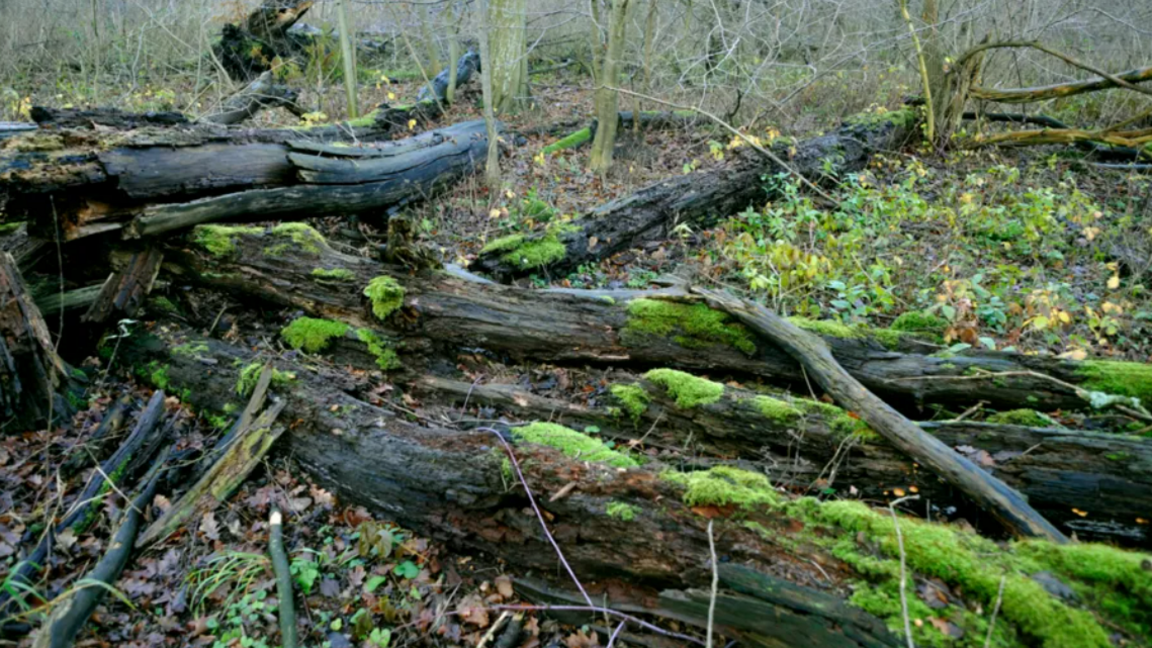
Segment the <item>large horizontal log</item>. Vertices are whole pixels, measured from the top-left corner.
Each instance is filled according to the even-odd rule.
[[[1037,102],[1060,98],[1117,87],[1117,83],[1102,77],[1097,77],[1083,81],[1027,88],[999,88],[971,87],[969,93],[970,98],[979,100],[1013,104]],[[1116,74],[1115,77],[1132,84],[1138,84],[1152,80],[1152,66]]]
[[[751,646],[899,646],[904,642],[857,605],[882,615],[889,628],[901,625],[899,605],[878,607],[852,591],[892,597],[897,554],[890,516],[851,502],[788,501],[756,473],[719,467],[707,472],[679,473],[655,461],[640,467],[633,457],[615,450],[597,461],[580,460],[569,433],[547,427],[511,431],[519,466],[569,564],[597,600],[638,612],[684,607],[683,622],[705,624],[700,605],[708,601],[708,519],[712,518],[717,555],[724,556],[716,631]],[[506,560],[520,572],[555,573],[556,556],[518,484],[517,469],[506,462],[494,433],[419,426],[383,407],[368,404],[373,386],[370,379],[257,351],[229,346],[168,324],[155,330],[173,353],[165,358],[168,381],[199,407],[216,408],[236,397],[236,381],[245,366],[269,359],[281,374],[271,388],[285,401],[284,415],[294,422],[284,436],[284,451],[324,487],[421,533]],[[1071,608],[1031,579],[1012,555],[1020,551],[1060,581],[1074,581],[1077,571],[1061,560],[1107,551],[1110,565],[1124,574],[1124,580],[1145,578],[1138,556],[1087,544],[1061,548],[1041,542],[999,547],[974,535],[905,518],[901,524],[912,584],[936,577],[949,588],[946,607],[932,612],[911,592],[917,615],[962,619],[948,610],[991,609],[1001,576],[1008,580],[997,628],[1000,645],[1058,645],[1107,646],[1112,631],[1138,642],[1132,618],[1117,617],[1116,608],[1083,601],[1092,613]],[[962,568],[932,567],[941,550]],[[1038,613],[1049,622],[1032,623]],[[578,436],[579,444],[595,439]]]
[[[683,223],[695,227],[705,227],[769,198],[763,178],[788,171],[746,146],[733,152],[728,163],[706,170],[661,181],[630,195],[599,206],[564,228],[531,237],[508,238],[489,244],[474,267],[501,276],[522,275],[545,267],[560,271],[595,262],[640,244],[667,239],[675,227]],[[910,134],[911,113],[899,112],[887,117],[846,124],[833,133],[791,145],[779,144],[772,147],[777,156],[787,161],[792,170],[817,182],[827,173],[829,164],[839,175],[863,168],[873,151],[897,148]],[[545,255],[524,254],[525,245],[548,245],[549,253]]]
[[[649,446],[730,458],[756,468],[777,484],[803,494],[853,490],[868,500],[885,501],[918,491],[925,503],[915,508],[936,519],[961,516],[979,528],[985,527],[981,511],[965,504],[960,494],[948,484],[925,473],[919,465],[842,410],[822,403],[713,383],[718,399],[683,407],[669,390],[648,380],[615,382],[611,390],[624,398],[605,394],[589,407],[539,396],[513,385],[482,385],[421,375],[409,387],[432,403],[444,403],[458,419],[461,405],[493,407],[514,417],[510,420],[551,420],[578,430],[593,425],[622,444],[639,440]],[[1068,535],[1152,550],[1152,528],[1139,522],[1152,510],[1152,473],[1142,467],[1152,466],[1152,439],[1076,430],[962,421],[919,424],[950,447],[960,450],[1002,481],[1024,494],[1033,507]],[[943,512],[950,506],[957,510],[951,517]]]
[[[780,349],[752,336],[744,327],[702,304],[690,305],[666,302],[662,298],[684,296],[682,290],[630,291],[531,290],[476,282],[441,274],[410,275],[406,270],[335,252],[315,233],[308,236],[312,244],[283,253],[285,238],[274,229],[220,230],[208,228],[193,235],[193,245],[168,248],[164,265],[184,278],[235,294],[301,309],[312,316],[339,320],[354,326],[380,326],[406,343],[411,353],[437,345],[454,349],[480,347],[510,359],[558,363],[677,368],[720,375],[754,376],[805,394],[809,389],[799,366]],[[800,322],[823,335],[837,360],[864,385],[908,410],[922,403],[944,403],[967,407],[982,400],[999,409],[1028,408],[1048,411],[1089,405],[1071,386],[1146,398],[1152,395],[1152,370],[1146,364],[1113,362],[1077,362],[1042,356],[971,350],[945,358],[927,354],[941,349],[900,331],[851,329],[825,322]],[[403,291],[404,306],[377,318],[361,290],[380,275],[392,276]]]
[[[58,150],[22,150],[18,139],[0,157],[0,191],[7,191],[7,218],[28,220],[31,233],[51,240],[57,224],[65,240],[123,228],[126,222],[138,217],[142,223],[132,229],[135,234],[145,235],[167,230],[150,231],[148,223],[170,219],[194,222],[243,216],[254,219],[338,213],[385,209],[410,200],[421,199],[471,167],[477,150],[484,151],[486,135],[481,121],[466,122],[396,142],[372,143],[372,137],[386,137],[398,116],[413,118],[413,110],[381,109],[365,121],[366,133],[349,132],[344,137],[361,137],[359,146],[330,147],[321,145],[339,138],[337,126],[320,129],[230,131],[208,126],[145,130],[113,135],[76,131],[45,135]],[[305,165],[322,154],[337,169],[321,183],[342,183],[345,187],[314,186]],[[365,158],[387,159],[390,165],[369,178],[354,171]]]

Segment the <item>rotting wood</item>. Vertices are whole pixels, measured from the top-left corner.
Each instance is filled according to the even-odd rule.
[[[111,274],[102,287],[94,302],[81,319],[86,322],[101,324],[106,322],[114,316],[131,318],[135,316],[150,293],[163,261],[163,252],[157,247],[151,246],[142,251],[133,253],[123,267]]]
[[[926,433],[868,390],[837,362],[828,346],[818,337],[805,331],[762,306],[713,291],[699,290],[711,305],[728,313],[781,348],[801,364],[811,379],[822,387],[844,408],[856,414],[874,430],[907,455],[925,466],[948,483],[958,488],[1000,520],[1013,534],[1023,537],[1041,537],[1057,543],[1068,543],[1067,537],[1031,507],[1019,493],[953,450],[937,438]]]
[[[999,523],[984,524],[978,509],[964,505],[962,493],[940,481],[882,438],[865,432],[862,423],[823,404],[782,394],[767,394],[725,384],[717,401],[682,408],[665,388],[643,379],[612,384],[632,391],[639,412],[628,411],[628,404],[606,392],[591,407],[536,395],[516,385],[477,384],[423,375],[407,385],[433,411],[441,404],[448,419],[476,426],[460,407],[493,407],[519,421],[550,420],[579,431],[593,425],[618,443],[672,449],[691,448],[706,455],[728,457],[767,474],[772,482],[800,493],[818,493],[830,488],[840,493],[850,490],[869,500],[895,499],[901,493],[918,492],[929,517],[944,518],[943,509],[961,504],[956,513],[980,528],[999,529]],[[963,448],[982,468],[1024,494],[1033,507],[1069,535],[1074,533],[1081,539],[1152,549],[1152,538],[1148,526],[1139,522],[1152,507],[1152,477],[1138,467],[1152,464],[1152,439],[1052,427],[1042,428],[964,421],[956,422],[923,422],[917,424],[953,449]]]
[[[284,108],[300,119],[308,112],[298,104],[298,91],[274,81],[271,70],[263,73],[253,81],[224,102],[217,112],[202,117],[200,121],[225,125],[234,125],[249,119],[265,108]]]
[[[437,349],[484,348],[504,359],[555,363],[676,368],[718,376],[731,375],[760,378],[805,394],[809,390],[799,365],[781,349],[750,334],[744,327],[703,305],[661,311],[659,299],[684,295],[683,289],[598,291],[526,289],[474,282],[440,273],[410,274],[406,269],[338,253],[319,240],[309,249],[295,247],[290,254],[267,254],[283,240],[272,231],[259,229],[230,235],[232,249],[216,256],[194,243],[166,247],[165,267],[173,271],[173,280],[197,283],[238,296],[298,308],[313,317],[335,319],[355,327],[373,328],[406,345],[402,352],[416,359]],[[1044,411],[1090,406],[1075,390],[1045,378],[1041,374],[1087,389],[1104,391],[1123,387],[1135,395],[1152,390],[1145,368],[1137,363],[1092,363],[1010,353],[970,350],[947,358],[930,355],[943,348],[904,333],[875,331],[839,328],[839,335],[824,336],[837,360],[865,386],[909,411],[926,402],[968,406],[982,400],[999,409],[1028,408]],[[405,291],[404,305],[396,318],[375,318],[361,289],[380,275],[393,277]],[[341,360],[375,368],[375,358],[351,336]],[[696,317],[715,322],[713,337],[683,329]],[[339,273],[344,278],[335,282],[316,276],[315,271]]]

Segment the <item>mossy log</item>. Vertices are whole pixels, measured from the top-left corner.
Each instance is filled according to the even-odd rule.
[[[520,276],[544,267],[560,272],[588,263],[595,263],[616,253],[647,243],[667,239],[676,225],[686,224],[694,228],[706,227],[751,205],[758,205],[771,197],[765,188],[764,176],[788,171],[748,147],[742,147],[730,153],[728,162],[716,167],[658,182],[628,196],[609,202],[590,211],[557,236],[551,233],[537,235],[535,239],[558,238],[558,251],[539,266],[519,263],[504,250],[490,250],[481,256],[474,268],[502,277]],[[774,153],[789,163],[791,169],[818,183],[830,166],[838,175],[863,168],[873,151],[898,148],[910,134],[914,118],[911,112],[896,112],[879,119],[875,118],[848,123],[832,133],[790,145],[782,143],[772,146]]]
[[[633,612],[668,612],[670,601],[694,600],[693,609],[708,601],[708,518],[714,519],[717,554],[725,556],[716,632],[751,646],[900,646],[905,641],[889,630],[902,624],[897,592],[898,557],[891,517],[857,502],[786,498],[761,474],[722,466],[686,473],[615,450],[605,454],[628,460],[617,467],[583,460],[563,444],[529,443],[515,430],[500,432],[513,442],[518,463],[569,563],[597,600]],[[374,383],[370,377],[277,355],[273,350],[233,347],[166,323],[155,329],[169,349],[190,344],[202,349],[196,354],[174,353],[165,358],[173,385],[189,392],[192,404],[211,409],[234,397],[240,366],[269,360],[285,378],[275,391],[286,401],[284,415],[294,422],[279,447],[324,487],[420,533],[509,561],[519,572],[555,573],[556,554],[541,532],[494,433],[485,430],[461,431],[413,423],[404,415],[370,403]],[[939,630],[927,618],[946,620],[974,637],[983,637],[1002,576],[1007,583],[993,636],[998,646],[1108,646],[1114,632],[1136,645],[1147,640],[1150,572],[1141,566],[1149,558],[1098,545],[1057,546],[1040,540],[999,546],[966,531],[903,517],[900,522],[912,583],[909,612],[924,622],[914,632],[923,645]],[[1072,587],[1078,598],[1070,603],[1040,584],[1055,582]],[[918,595],[921,583],[943,583],[938,600]],[[593,444],[596,440],[569,430],[561,436]],[[689,613],[676,617],[689,624],[701,624],[701,615]],[[756,615],[733,613],[754,608],[761,603]]]
[[[493,407],[517,421],[550,420],[578,430],[594,425],[619,444],[640,440],[649,447],[727,458],[766,474],[773,483],[802,494],[852,491],[868,501],[891,501],[910,493],[920,493],[922,500],[915,508],[934,520],[962,517],[980,529],[996,528],[977,507],[969,506],[955,488],[930,474],[843,409],[821,402],[716,383],[716,400],[683,407],[674,392],[648,380],[623,380],[585,406],[536,395],[514,385],[481,385],[423,375],[407,386],[427,403],[443,403],[457,419],[462,405]],[[1032,506],[1070,536],[1152,550],[1152,528],[1147,523],[1152,500],[1152,439],[1058,428],[961,421],[919,424],[951,448],[962,448],[986,470],[1025,495]]]
[[[294,218],[329,213],[342,214],[378,212],[431,195],[441,186],[472,170],[485,151],[486,137],[483,121],[466,122],[396,142],[371,141],[386,137],[401,123],[438,110],[434,104],[403,108],[382,108],[362,119],[362,132],[351,131],[341,134],[340,128],[234,131],[209,126],[146,130],[114,134],[80,131],[35,135],[41,140],[14,140],[0,155],[0,192],[7,192],[6,217],[27,220],[31,234],[53,241],[58,226],[63,240],[122,230],[130,223],[132,236],[150,236],[170,229],[213,220]],[[327,143],[359,137],[360,145],[333,146]],[[315,165],[323,165],[330,171],[322,178],[313,178]]]
[[[440,273],[409,274],[408,270],[333,251],[317,233],[296,232],[305,242],[297,243],[283,225],[272,229],[204,227],[195,230],[187,243],[166,247],[165,266],[178,275],[175,280],[194,282],[237,295],[301,309],[312,317],[336,320],[352,327],[372,327],[406,345],[404,353],[417,359],[439,349],[482,348],[508,359],[556,363],[676,368],[719,376],[729,375],[759,378],[804,394],[809,390],[799,365],[775,345],[759,339],[731,318],[702,304],[688,305],[663,300],[685,296],[680,288],[646,291],[533,290],[474,282]],[[1044,411],[1090,406],[1071,386],[1152,400],[1152,368],[1138,363],[1069,361],[1050,357],[972,350],[952,355],[921,338],[905,331],[859,329],[833,323],[797,321],[823,336],[839,363],[863,384],[908,412],[926,402],[968,407],[982,400],[999,409],[1029,408]],[[376,312],[362,290],[379,276],[391,277],[396,285],[397,301]],[[362,352],[360,363],[371,368],[376,360]]]

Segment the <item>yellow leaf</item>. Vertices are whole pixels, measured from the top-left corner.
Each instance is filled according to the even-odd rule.
[[[1070,323],[1071,319],[1069,315],[1066,311],[1059,311],[1057,316],[1060,321],[1066,324]]]
[[[387,93],[387,96],[388,100],[394,100],[397,98],[396,97],[395,93],[391,92],[391,91]]]
[[[1061,359],[1065,359],[1078,361],[1082,361],[1086,359],[1088,354],[1084,349],[1075,349],[1070,351],[1063,353],[1058,356]]]
[[[410,119],[408,122],[408,128],[409,130],[413,130],[416,125],[417,121],[414,119]]]
[[[489,218],[494,219],[499,218],[501,215],[501,211],[498,209],[492,209],[489,213]]]
[[[1107,281],[1107,287],[1110,289],[1115,289],[1119,288],[1120,284],[1120,279],[1118,275],[1114,275]]]

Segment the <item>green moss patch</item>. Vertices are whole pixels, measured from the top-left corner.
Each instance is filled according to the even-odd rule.
[[[494,239],[486,244],[481,250],[481,254],[485,254],[510,251],[515,249],[521,245],[526,237],[522,234],[513,234]]]
[[[367,346],[368,352],[374,356],[380,369],[386,371],[394,370],[403,367],[395,351],[386,340],[369,329],[362,328],[357,330],[357,338]]]
[[[1034,427],[1051,427],[1056,425],[1054,421],[1049,417],[1034,410],[1028,409],[1017,409],[996,413],[991,415],[986,418],[986,422],[991,423],[1009,425],[1016,425]]]
[[[264,253],[269,256],[280,256],[290,249],[294,249],[312,254],[319,254],[321,250],[327,247],[327,243],[323,236],[312,227],[304,223],[282,223],[271,230],[272,235],[285,241],[266,247]]]
[[[949,325],[945,319],[937,315],[920,311],[910,311],[902,314],[889,326],[891,330],[900,331],[928,336],[938,339],[942,338]]]
[[[607,504],[606,511],[608,516],[619,519],[626,522],[634,520],[636,516],[640,511],[639,507],[624,502],[612,501]]]
[[[405,288],[391,277],[382,275],[374,278],[364,289],[363,294],[370,299],[374,315],[380,320],[384,320],[392,313],[403,305],[403,300],[406,293]]]
[[[686,472],[667,471],[661,474],[661,478],[684,487],[683,502],[690,506],[734,506],[745,509],[777,505],[780,500],[768,479],[761,474],[728,466],[715,466],[706,471]]]
[[[264,230],[258,227],[211,225],[197,225],[192,232],[192,242],[214,256],[221,257],[231,255],[237,251],[236,242],[236,237],[247,234],[261,234]]]
[[[591,140],[592,133],[590,128],[585,128],[574,132],[555,142],[544,147],[541,151],[546,155],[553,155],[563,150],[577,147]]]
[[[281,330],[281,335],[292,348],[302,350],[308,353],[319,353],[328,347],[332,340],[342,337],[347,333],[349,326],[341,322],[330,320],[307,317],[299,317]]]
[[[652,382],[665,388],[670,396],[675,398],[677,406],[687,409],[716,402],[720,399],[724,392],[724,385],[680,371],[671,369],[655,369],[645,373],[645,378]]]
[[[1110,394],[1137,398],[1146,406],[1152,403],[1152,364],[1110,361],[1085,361],[1076,373],[1084,379],[1081,386],[1092,391],[1098,391]]]
[[[786,424],[798,419],[802,416],[802,412],[790,403],[783,400],[767,396],[757,396],[752,399],[753,403],[764,417],[778,424]]]
[[[311,271],[311,276],[318,281],[323,282],[349,282],[355,279],[355,275],[352,271],[342,268],[328,269],[316,268]]]
[[[807,414],[820,416],[831,430],[841,437],[855,436],[862,440],[874,440],[879,438],[878,434],[874,431],[863,421],[850,415],[847,411],[835,405],[818,401],[805,399],[795,399],[794,406]]]
[[[236,387],[237,394],[242,397],[247,397],[252,393],[258,381],[264,365],[258,362],[253,362],[241,368]],[[271,384],[275,386],[284,387],[296,379],[295,373],[273,369]]]
[[[742,325],[732,322],[728,314],[710,308],[703,304],[690,305],[649,299],[636,299],[628,304],[628,320],[621,336],[625,344],[636,344],[646,335],[671,338],[679,345],[686,348],[704,348],[718,345],[734,347],[750,356],[757,350],[754,338]]]
[[[633,457],[610,448],[603,441],[560,425],[546,422],[536,422],[514,429],[514,433],[525,442],[553,447],[567,456],[584,461],[605,463],[617,467],[632,467],[640,465]]]
[[[651,399],[647,392],[639,385],[612,384],[608,389],[620,404],[624,411],[628,413],[634,424],[639,422],[640,417],[647,409]]]

